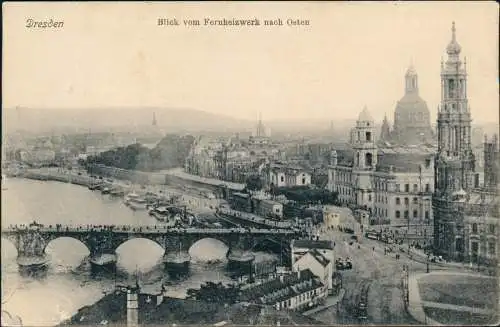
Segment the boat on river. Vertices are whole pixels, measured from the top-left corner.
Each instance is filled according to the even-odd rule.
[[[111,189],[110,191],[110,195],[113,196],[120,197],[125,195],[125,194],[124,190],[116,188],[115,189]]]
[[[98,256],[90,258],[90,262],[94,264],[103,266],[104,265],[115,263],[117,259],[116,255],[112,254],[103,254]]]
[[[88,189],[93,191],[94,190],[101,190],[103,186],[103,184],[98,182],[99,183],[91,183],[88,187]]]
[[[153,216],[154,217],[159,221],[161,222],[165,222],[169,220],[170,216],[171,216],[169,211],[167,207],[161,206],[159,207],[154,207],[148,210],[149,215]]]
[[[147,202],[145,198],[141,196],[136,193],[132,192],[133,193],[130,193],[125,196],[124,203],[132,209],[135,210],[145,210],[147,205]]]

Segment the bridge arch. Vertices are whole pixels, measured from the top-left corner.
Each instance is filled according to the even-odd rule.
[[[123,242],[118,243],[114,251],[117,257],[117,264],[126,270],[131,272],[137,269],[142,270],[148,270],[160,263],[165,253],[165,250],[160,241],[153,238],[144,237],[139,235],[138,237],[132,237],[122,241]]]
[[[44,252],[49,253],[47,252],[52,252],[61,246],[68,246],[70,242],[78,246],[82,249],[84,248],[86,252],[90,253],[89,245],[83,240],[82,239],[70,236],[57,236],[59,237],[50,238],[50,239],[46,241],[45,245]],[[57,244],[62,242],[64,244],[58,245],[60,244]],[[83,252],[85,251],[80,251]]]
[[[188,250],[189,255],[196,260],[204,260],[225,259],[227,255],[230,250],[230,247],[227,243],[227,241],[220,238],[214,237],[203,237],[205,238],[200,238],[191,244]]]
[[[84,258],[88,257],[90,253],[90,250],[87,244],[81,239],[69,236],[61,236],[52,238],[46,242],[44,249],[44,253],[50,255],[51,261],[59,265],[75,267],[79,266]]]
[[[134,246],[133,242],[134,243],[138,244],[137,242],[143,243],[140,245],[150,246],[152,245],[158,249],[161,249],[162,253],[162,255],[165,251],[165,249],[162,241],[161,240],[153,238],[146,237],[139,235],[140,236],[132,237],[128,238],[117,243],[115,247],[115,252],[122,252],[124,248]]]

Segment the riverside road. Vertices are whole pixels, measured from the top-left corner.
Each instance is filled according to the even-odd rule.
[[[384,248],[388,245],[372,240],[362,239],[360,244],[355,241],[350,245],[350,234],[343,233],[335,230],[323,233],[319,239],[334,240],[336,257],[344,258],[349,257],[352,261],[353,269],[342,271],[342,284],[346,292],[342,301],[339,305],[314,315],[313,317],[328,324],[379,324],[383,325],[392,324],[419,324],[406,312],[403,295],[403,265],[409,265],[411,272],[426,272],[426,264],[412,261],[403,253],[399,252],[399,246],[393,246],[394,251],[384,255]],[[358,296],[368,286],[367,316],[367,320],[360,320],[356,318],[356,312]],[[396,260],[396,253],[400,253],[400,258]],[[438,269],[432,265],[431,270]],[[440,267],[439,269],[448,269]]]

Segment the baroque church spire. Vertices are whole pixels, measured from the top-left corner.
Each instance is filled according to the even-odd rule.
[[[441,107],[438,113],[437,127],[438,141],[438,152],[443,164],[437,164],[436,185],[436,192],[442,192],[451,193],[461,190],[467,191],[473,187],[473,180],[475,161],[471,146],[471,118],[467,96],[467,74],[460,60],[461,48],[457,41],[455,22],[452,22],[451,39],[446,48],[448,58],[445,65],[441,71]]]
[[[380,139],[381,141],[386,142],[390,141],[391,136],[390,133],[390,126],[387,117],[386,113],[384,116],[384,118],[383,123],[382,123]]]

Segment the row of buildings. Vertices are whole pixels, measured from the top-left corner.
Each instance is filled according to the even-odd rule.
[[[351,132],[350,147],[331,151],[327,188],[338,193],[341,203],[356,208],[364,208],[370,212],[371,220],[392,225],[423,226],[434,232],[434,248],[444,257],[473,262],[496,260],[498,246],[499,200],[499,150],[497,136],[485,140],[479,153],[472,143],[471,111],[467,96],[467,76],[466,63],[460,60],[461,48],[456,39],[456,31],[453,23],[451,41],[446,50],[448,57],[447,61],[441,63],[441,103],[438,109],[436,136],[430,127],[427,106],[418,94],[418,79],[414,69],[410,68],[405,77],[405,95],[396,107],[395,118],[398,126],[404,126],[404,131],[398,127],[391,133],[385,120],[380,141],[375,139],[374,121],[366,107],[360,114]],[[408,140],[414,139],[422,137],[420,146],[388,146],[389,140],[403,137]],[[435,139],[438,148],[429,143]]]
[[[497,239],[499,215],[498,204],[499,172],[498,141],[496,137],[485,139],[480,148],[474,144],[477,132],[471,126],[471,111],[467,96],[467,63],[460,58],[461,48],[457,41],[455,27],[453,23],[451,40],[446,49],[447,60],[441,62],[441,102],[438,108],[438,117],[435,131],[431,126],[428,106],[419,94],[418,75],[412,66],[405,74],[404,95],[397,104],[394,116],[394,129],[389,126],[387,119],[383,122],[380,134],[373,118],[366,106],[361,112],[351,131],[349,144],[331,150],[328,156],[328,176],[327,189],[338,194],[340,202],[354,211],[361,210],[368,213],[370,224],[385,224],[426,229],[434,238],[434,247],[445,257],[473,261],[492,259],[496,256],[498,245]],[[300,167],[283,157],[287,150],[269,141],[250,142],[246,148],[247,162],[256,162],[254,168],[248,168],[240,179],[242,183],[249,174],[258,174],[265,181],[264,186],[309,186],[313,177],[310,170]],[[221,170],[214,176],[222,179],[228,177],[229,156],[228,147],[222,147],[221,156],[214,155],[215,166]],[[252,150],[252,146],[262,149],[266,148],[260,152]]]
[[[289,161],[289,145],[273,143],[267,135],[262,135],[263,125],[259,120],[256,135],[250,136],[247,140],[241,139],[237,136],[233,137],[228,140],[199,137],[193,146],[185,162],[185,172],[203,177],[218,179],[238,183],[245,183],[250,176],[260,175],[266,186],[273,185],[277,187],[294,186],[305,186],[311,184],[311,173],[299,165],[282,164]]]
[[[278,270],[271,278],[244,286],[242,292],[240,300],[244,302],[248,302],[263,305],[271,306],[278,310],[304,311],[314,306],[322,304],[328,296],[339,292],[341,285],[340,275],[335,271],[334,258],[334,244],[330,241],[296,240],[291,243],[291,268]]]

